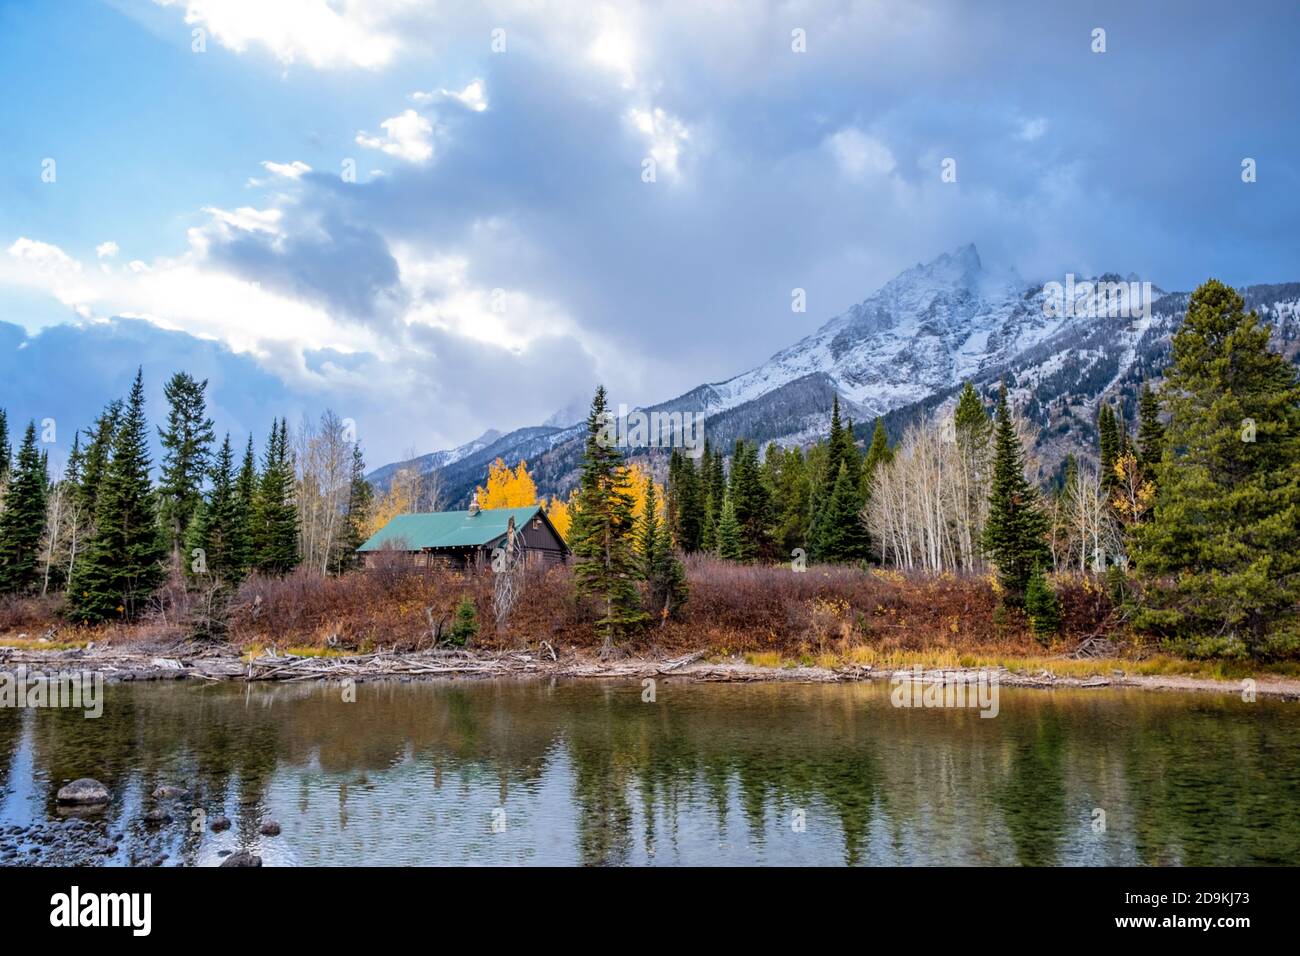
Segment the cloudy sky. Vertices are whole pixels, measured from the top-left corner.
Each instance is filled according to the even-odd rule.
[[[143,365],[156,418],[165,376],[178,367],[208,378],[219,428],[262,436],[274,414],[315,415],[327,406],[354,420],[371,464],[464,442],[486,429],[535,424],[605,381],[616,401],[654,402],[743,371],[864,297],[902,269],[971,241],[991,263],[1039,280],[1114,270],[1185,290],[1212,274],[1236,284],[1300,279],[1300,138],[1296,3],[973,3],[926,0],[757,3],[350,0],[0,0],[0,404],[16,419],[55,417],[64,442]],[[807,289],[808,312],[791,313],[793,288]],[[1257,182],[1242,183],[1242,159],[1255,159]],[[940,176],[947,158],[955,159],[956,183]]]

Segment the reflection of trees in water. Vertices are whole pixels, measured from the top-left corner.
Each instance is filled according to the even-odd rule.
[[[1296,807],[1300,797],[1300,737],[1292,720],[1260,720],[1264,710],[1281,717],[1281,709],[1296,706],[1266,700],[1249,705],[1231,697],[1201,699],[1171,719],[1143,708],[1133,730],[1124,740],[1127,784],[1130,790],[1137,860],[1145,864],[1178,864],[1191,866],[1260,864],[1293,865],[1300,856],[1300,828],[1296,824]]]
[[[524,682],[358,685],[356,703],[344,703],[338,685],[124,685],[109,687],[103,718],[87,721],[79,711],[0,712],[0,776],[9,773],[27,718],[49,808],[62,780],[92,775],[121,795],[129,783],[146,804],[152,788],[163,783],[190,787],[194,795],[173,808],[178,817],[195,805],[231,816],[241,844],[254,842],[267,788],[279,767],[319,768],[339,778],[318,797],[307,772],[298,777],[297,802],[304,812],[312,799],[337,800],[339,825],[346,825],[349,795],[372,789],[366,778],[412,760],[429,767],[433,790],[449,784],[465,795],[487,780],[504,804],[512,786],[533,787],[558,760],[571,766],[578,859],[587,864],[614,864],[709,846],[679,846],[679,823],[702,810],[722,843],[739,826],[752,849],[788,840],[793,809],[837,823],[846,863],[891,861],[1224,863],[1291,862],[1300,857],[1300,833],[1290,820],[1300,799],[1300,736],[1288,705],[1152,694],[1003,692],[1001,715],[986,721],[973,711],[896,710],[888,705],[888,685],[723,687],[664,683],[655,703],[642,703],[639,685]],[[1107,810],[1108,832],[1090,842],[1088,812],[1093,805]],[[193,858],[200,839],[187,828],[182,857]]]
[[[995,789],[996,799],[1016,850],[1016,861],[1027,866],[1045,866],[1057,863],[1059,846],[1068,826],[1062,750],[1067,738],[1059,711],[1041,709],[1029,719],[1012,726],[1015,738],[1008,742],[1010,749],[1009,767],[1005,777]]]

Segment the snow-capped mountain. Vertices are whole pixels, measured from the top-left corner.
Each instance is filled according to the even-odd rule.
[[[862,434],[879,415],[896,438],[908,422],[944,406],[966,380],[989,393],[1006,380],[1020,409],[1040,426],[1040,455],[1050,469],[1067,450],[1088,453],[1094,435],[1097,403],[1104,396],[1116,398],[1131,411],[1142,381],[1157,375],[1167,360],[1169,339],[1184,315],[1189,293],[1166,293],[1152,285],[1146,302],[1129,300],[1135,278],[1109,274],[1085,281],[1121,290],[1120,315],[1098,316],[1063,275],[1059,283],[1030,283],[1010,272],[987,270],[972,244],[906,270],[871,295],[757,367],[727,380],[703,385],[646,410],[706,413],[705,435],[715,447],[729,448],[738,436],[762,443],[805,444],[825,433],[832,397],[837,394]],[[556,413],[546,423],[501,435],[491,432],[463,448],[417,459],[427,471],[436,471],[451,502],[466,500],[494,458],[526,459],[542,494],[563,493],[573,482],[582,445],[584,410],[572,405]],[[1294,359],[1300,348],[1300,283],[1243,288],[1247,304],[1273,326],[1278,347]],[[384,487],[397,465],[389,465],[370,477]]]
[[[996,274],[985,271],[975,246],[968,245],[906,270],[875,293],[756,368],[728,380],[708,386],[714,397],[704,403],[708,411],[725,411],[810,374],[825,373],[841,397],[865,415],[874,416],[921,399],[1007,359],[1044,340],[1078,319],[1045,312],[1043,289],[1020,280],[1014,273]]]

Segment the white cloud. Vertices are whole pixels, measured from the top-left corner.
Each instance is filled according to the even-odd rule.
[[[628,121],[645,139],[649,148],[649,154],[654,160],[658,171],[673,174],[679,173],[679,161],[684,144],[690,139],[690,131],[678,118],[657,107],[647,109],[631,108],[626,114]]]
[[[459,91],[443,88],[428,92],[417,91],[411,95],[412,101],[419,103],[428,103],[437,100],[451,100],[459,103],[466,108],[474,112],[483,112],[489,107],[485,94],[485,86],[482,79],[474,79]]]
[[[303,162],[295,160],[288,164],[277,163],[272,161],[264,161],[260,164],[270,172],[276,175],[295,180],[300,179],[303,174],[312,171],[312,167]]]
[[[384,138],[368,136],[363,131],[357,134],[356,143],[364,147],[380,150],[388,154],[412,163],[425,163],[431,159],[434,151],[432,142],[433,126],[429,120],[412,109],[408,109],[398,116],[383,121],[380,125],[386,134]]]
[[[290,64],[303,60],[318,68],[358,67],[375,68],[387,66],[401,47],[391,23],[394,16],[410,5],[399,0],[271,0],[155,0],[160,6],[183,7],[185,23],[203,29],[221,45],[241,55],[252,46],[263,47],[283,63]]]
[[[96,246],[95,250],[97,257],[101,259],[115,257],[119,251],[119,246],[111,240],[102,243]]]
[[[860,179],[870,176],[887,176],[895,170],[896,162],[891,151],[883,143],[853,127],[846,127],[826,138],[825,144],[830,151],[843,174],[850,179]]]
[[[1041,138],[1047,130],[1048,126],[1048,122],[1045,118],[1039,117],[1024,121],[1021,126],[1017,136],[1021,141],[1031,142]]]

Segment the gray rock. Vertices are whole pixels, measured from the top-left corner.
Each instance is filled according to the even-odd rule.
[[[146,823],[155,824],[164,824],[172,822],[173,818],[165,809],[159,808],[155,808],[150,810],[145,814],[144,819]]]
[[[225,859],[219,866],[224,867],[262,867],[262,858],[245,850],[241,850],[234,853]]]
[[[84,806],[105,804],[109,802],[111,794],[107,787],[98,781],[91,778],[80,778],[69,783],[60,789],[57,794],[57,799],[59,803]]]
[[[259,828],[259,834],[266,836],[278,836],[281,832],[281,826],[276,820],[266,820]]]
[[[213,832],[221,832],[227,830],[231,827],[231,821],[226,816],[218,816],[211,821],[210,827]]]
[[[183,788],[170,785],[161,785],[154,790],[152,794],[153,798],[158,799],[174,799],[186,795],[187,791]]]

